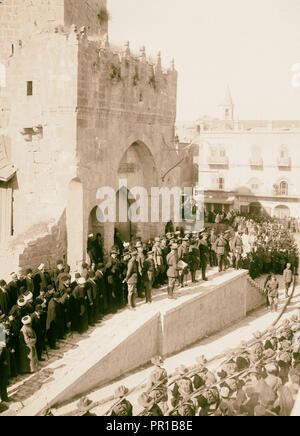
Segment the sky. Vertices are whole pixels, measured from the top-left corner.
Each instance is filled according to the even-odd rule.
[[[300,81],[293,79],[292,66],[300,62],[300,0],[113,0],[108,0],[108,7],[111,17],[109,24],[110,41],[122,46],[129,39],[132,50],[138,50],[142,46],[146,46],[146,53],[156,56],[161,50],[163,66],[168,67],[173,57],[178,74],[178,90],[177,117],[178,121],[194,120],[204,115],[220,117],[220,108],[228,83],[235,106],[236,116],[240,119],[300,119]]]

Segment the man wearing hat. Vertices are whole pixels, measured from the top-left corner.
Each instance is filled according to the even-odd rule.
[[[158,287],[162,285],[163,283],[162,275],[163,271],[163,256],[161,247],[160,243],[160,239],[159,237],[155,237],[154,241],[153,252],[153,258],[156,271],[156,275],[154,287]]]
[[[176,244],[172,244],[171,247],[171,252],[167,255],[167,259],[168,268],[167,272],[168,280],[168,298],[170,299],[174,299],[174,294],[173,296],[176,280],[178,276],[178,252],[177,254],[178,245]]]
[[[200,239],[199,246],[200,260],[202,275],[202,280],[207,281],[206,272],[209,255],[209,249],[207,239],[207,235],[204,231],[200,233]]]
[[[181,261],[188,265],[189,259],[189,239],[186,235],[183,239],[181,244],[178,249],[178,258],[179,262]],[[189,270],[187,265],[184,269],[180,269],[179,274],[179,282],[181,289],[182,287],[187,286],[188,274]]]
[[[120,253],[119,252],[116,247],[113,247],[110,253],[110,257],[107,262],[104,275],[105,277],[107,293],[108,307],[109,312],[114,313],[117,311],[118,303],[120,300],[120,295],[122,291],[121,275],[122,271],[122,266],[120,261],[118,257]]]
[[[200,261],[200,252],[199,252],[197,236],[193,235],[191,242],[191,244],[189,250],[189,258],[188,262],[190,271],[191,271],[191,275],[192,283],[196,283],[197,282],[196,277],[196,273],[199,267]]]
[[[88,301],[86,285],[86,280],[82,277],[78,279],[78,286],[74,289],[73,294],[74,297],[77,301],[77,306],[79,310],[78,323],[78,331],[79,333],[83,333],[87,331],[88,329]]]
[[[154,400],[150,395],[146,393],[142,393],[138,399],[139,404],[144,408],[140,414],[139,412],[139,416],[154,416],[158,417],[160,416],[164,416],[164,415],[158,404],[156,404]]]
[[[235,237],[233,239],[232,244],[232,248],[235,259],[235,269],[237,269],[237,271],[240,267],[240,262],[243,251],[243,246],[242,233],[240,230]]]
[[[278,306],[279,288],[279,284],[274,274],[273,273],[271,279],[267,282],[266,287],[266,291],[268,298],[271,312],[277,312]]]
[[[26,316],[22,318],[22,322],[23,326],[20,331],[19,342],[19,372],[22,374],[33,373],[37,371],[39,366],[38,363],[38,358],[36,350],[36,336],[32,328],[31,323],[32,321],[30,316]]]
[[[115,392],[115,398],[119,400],[117,402],[112,408],[112,410],[110,416],[132,416],[133,409],[132,405],[125,397],[128,392],[128,388],[124,386],[120,386]]]
[[[150,374],[146,389],[147,392],[160,407],[163,412],[165,412],[168,406],[166,405],[168,397],[167,392],[167,386],[168,376],[166,371],[163,367],[163,360],[159,355],[151,359],[151,363],[155,366],[154,370]]]
[[[179,403],[174,411],[169,414],[172,416],[195,416],[197,408],[197,401],[191,398],[191,394],[193,393],[193,389],[192,385],[188,379],[183,379],[178,382]]]
[[[287,263],[286,267],[283,272],[283,277],[285,285],[285,297],[288,298],[289,298],[289,290],[293,280],[293,274],[291,268],[291,264],[289,263]]]
[[[126,277],[124,281],[128,284],[128,305],[130,310],[134,310],[136,306],[135,300],[136,300],[137,291],[138,273],[138,266],[137,257],[138,253],[135,249],[130,252],[131,258],[128,263],[127,272]]]
[[[7,293],[8,291],[9,301],[9,312],[11,309],[17,302],[18,297],[19,293],[19,286],[18,277],[16,273],[14,272],[10,274],[10,280],[6,287]]]
[[[0,313],[7,315],[9,312],[9,304],[10,302],[9,295],[6,288],[6,283],[4,280],[0,280]]]
[[[224,263],[225,261],[225,253],[226,241],[223,234],[220,234],[218,238],[217,238],[213,247],[214,252],[215,251],[217,258],[217,262],[219,270],[219,272],[222,272],[225,267]]]
[[[46,289],[49,283],[49,278],[45,272],[45,266],[42,262],[42,264],[40,264],[38,268],[38,272],[35,274],[33,279],[36,295],[39,295],[41,291]]]
[[[154,278],[155,268],[153,257],[153,251],[149,251],[147,254],[147,257],[143,264],[142,279],[145,289],[146,303],[152,303],[152,290],[153,282]]]
[[[10,374],[9,367],[9,354],[7,348],[0,345],[0,398],[3,403],[5,403],[9,401],[9,399],[7,393],[7,388]]]
[[[138,271],[138,273],[137,294],[139,298],[143,298],[145,295],[145,284],[143,278],[143,268],[145,260],[144,250],[143,245],[141,241],[138,241],[136,244],[137,255]]]

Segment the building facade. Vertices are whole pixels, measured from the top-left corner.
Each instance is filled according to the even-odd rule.
[[[136,54],[132,53],[128,42],[122,48],[111,45],[108,38],[108,15],[105,0],[25,0],[3,0],[0,5],[0,60],[2,75],[0,95],[0,261],[2,255],[7,269],[37,265],[42,262],[51,267],[58,258],[64,257],[74,272],[86,258],[87,235],[91,232],[102,232],[107,251],[113,246],[114,231],[117,226],[126,240],[134,236],[151,237],[162,229],[163,223],[101,223],[97,218],[97,191],[104,186],[120,192],[128,203],[132,187],[176,186],[176,171],[162,181],[162,176],[177,158],[173,145],[176,115],[177,75],[173,62],[168,70],[162,69],[160,53],[155,61],[147,58],[144,47]],[[126,180],[126,186],[120,186],[120,179]]]
[[[221,116],[219,120],[207,117],[202,118],[193,123],[177,126],[177,133],[180,144],[197,143],[197,150],[194,154],[193,166],[198,165],[198,180],[197,185],[205,190],[205,207],[207,212],[211,210],[217,212],[234,208],[246,212],[262,211],[270,216],[279,218],[292,217],[300,217],[300,121],[274,121],[236,120],[234,116],[234,105],[228,88],[224,101],[221,106]]]

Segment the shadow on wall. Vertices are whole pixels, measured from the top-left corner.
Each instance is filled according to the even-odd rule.
[[[65,260],[67,255],[67,242],[66,219],[66,211],[64,211],[57,223],[51,225],[44,223],[39,224],[32,227],[26,232],[26,241],[24,241],[24,250],[19,256],[19,267],[24,269],[29,268],[35,269],[43,262],[47,268],[54,268],[58,259],[62,259]]]

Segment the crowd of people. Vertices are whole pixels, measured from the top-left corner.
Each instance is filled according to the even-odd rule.
[[[114,245],[107,257],[104,252],[101,235],[89,235],[87,250],[90,262],[82,264],[81,271],[71,276],[70,267],[59,259],[55,270],[47,270],[42,263],[35,272],[30,268],[20,274],[12,273],[10,282],[0,281],[0,392],[3,403],[8,400],[6,390],[9,380],[20,374],[33,373],[39,369],[39,361],[43,361],[47,354],[47,348],[56,349],[60,341],[72,332],[85,333],[92,326],[100,322],[105,315],[115,313],[126,306],[131,310],[135,310],[137,296],[148,304],[152,304],[152,289],[166,285],[168,298],[174,299],[176,287],[185,288],[190,278],[193,283],[197,282],[196,273],[201,270],[202,281],[208,280],[206,273],[208,265],[218,266],[220,272],[230,267],[248,269],[252,277],[264,272],[282,273],[287,261],[295,268],[298,263],[298,253],[291,235],[277,222],[257,222],[252,219],[236,215],[231,227],[219,234],[215,229],[208,230],[204,228],[199,232],[190,232],[179,229],[168,231],[163,235],[146,242],[139,238],[130,243],[123,242],[116,230]]]
[[[205,356],[198,357],[196,365],[190,368],[183,366],[177,367],[175,375],[168,375],[161,357],[157,357],[151,360],[154,368],[149,377],[146,389],[138,398],[138,404],[133,404],[126,398],[131,392],[124,386],[120,386],[115,393],[115,402],[105,414],[111,416],[263,416],[290,416],[297,396],[300,384],[300,309],[297,314],[285,320],[277,327],[270,327],[266,333],[256,332],[250,342],[242,342],[238,348],[230,351],[217,369],[209,370]],[[93,415],[92,411],[95,405],[85,397],[79,404],[82,416]]]

